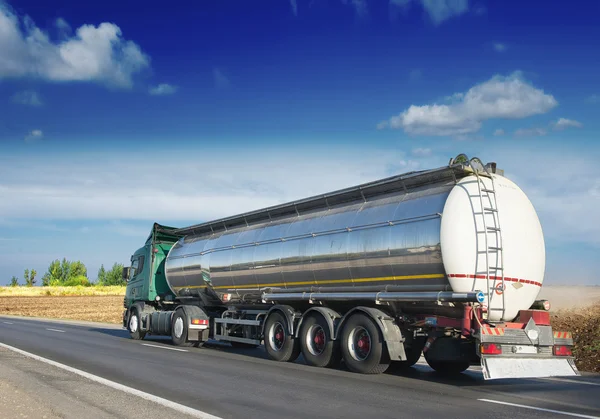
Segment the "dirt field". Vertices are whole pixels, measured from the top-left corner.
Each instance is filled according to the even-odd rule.
[[[40,296],[36,297],[2,296],[0,293],[0,314],[54,318],[100,322],[119,323],[122,321],[123,306],[123,295],[117,296]]]

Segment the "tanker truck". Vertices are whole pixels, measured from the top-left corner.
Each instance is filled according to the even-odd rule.
[[[493,163],[483,164],[480,159],[460,155],[438,169],[411,172],[288,203],[178,229],[154,223],[146,243],[131,256],[131,265],[122,271],[127,283],[122,324],[133,339],[143,339],[147,335],[170,336],[176,346],[201,346],[208,341],[228,342],[232,347],[249,348],[263,346],[270,360],[293,363],[301,354],[305,363],[317,367],[333,367],[342,363],[352,372],[372,374],[411,367],[423,356],[430,367],[442,374],[459,374],[472,365],[481,365],[485,379],[567,376],[579,375],[572,353],[573,340],[570,331],[554,331],[550,323],[549,301],[536,300],[544,281],[545,249],[542,229],[535,210],[525,193]]]

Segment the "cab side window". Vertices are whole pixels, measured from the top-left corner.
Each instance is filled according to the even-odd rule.
[[[130,271],[130,280],[134,278],[137,275],[139,266],[139,258],[136,258],[132,260],[132,263]]]
[[[132,263],[130,271],[130,280],[134,279],[135,277],[143,271],[144,263],[144,256],[140,256],[132,260]]]

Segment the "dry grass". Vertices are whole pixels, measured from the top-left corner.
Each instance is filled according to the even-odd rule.
[[[39,287],[0,287],[0,297],[9,296],[29,297],[42,296],[125,296],[125,286],[92,286],[88,287],[80,286],[73,286],[67,287],[57,286]]]

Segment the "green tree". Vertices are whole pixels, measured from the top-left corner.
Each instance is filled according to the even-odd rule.
[[[30,271],[29,269],[25,269],[24,274],[25,285],[29,287],[34,286],[36,282],[35,277],[38,273],[33,269]]]
[[[19,286],[18,278],[14,276],[11,279],[10,285],[11,287],[15,287]]]
[[[104,285],[125,285],[126,283],[122,278],[122,273],[124,265],[119,263],[114,263],[112,267],[106,274],[106,280]]]
[[[98,272],[97,277],[97,281],[96,281],[98,285],[105,285],[106,279],[106,271],[103,265],[104,264],[102,264]]]
[[[90,285],[89,280],[87,277],[87,269],[81,261],[75,261],[73,262],[69,261],[65,258],[62,261],[54,260],[50,265],[42,280],[43,285],[62,285],[66,286],[75,285]]]

